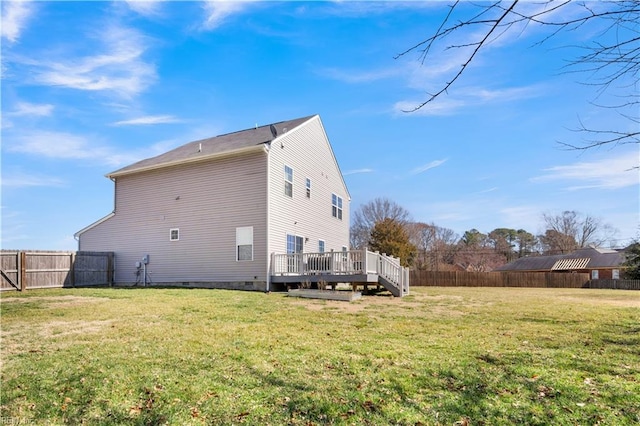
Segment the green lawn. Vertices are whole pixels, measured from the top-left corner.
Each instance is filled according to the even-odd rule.
[[[606,290],[473,288],[412,288],[412,295],[401,299],[373,295],[351,303],[290,298],[285,295],[214,290],[154,289],[76,289],[1,294],[1,424],[24,422],[39,424],[253,424],[257,425],[374,424],[436,425],[635,424],[640,423],[640,292]]]

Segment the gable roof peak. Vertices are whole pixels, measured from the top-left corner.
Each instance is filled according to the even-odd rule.
[[[213,137],[189,142],[162,154],[141,160],[106,175],[110,178],[191,162],[199,161],[219,156],[259,149],[283,134],[318,116],[312,115],[295,119],[278,122],[223,134]]]

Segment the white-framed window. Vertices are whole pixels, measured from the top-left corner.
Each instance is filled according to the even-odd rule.
[[[343,211],[343,199],[335,194],[332,194],[332,216],[337,218],[342,221]]]
[[[307,198],[311,198],[311,180],[310,178],[306,178],[306,196]]]
[[[252,225],[247,227],[236,227],[236,261],[253,261],[253,229]]]
[[[318,243],[318,249],[319,253],[324,253],[325,251],[325,241],[323,240],[319,240]]]
[[[284,187],[285,191],[285,195],[292,197],[293,195],[293,168],[289,167],[290,166],[285,165],[284,170],[284,179],[285,183]]]
[[[173,228],[171,229],[170,230],[170,241],[179,241],[179,228]]]
[[[289,234],[287,234],[287,254],[302,253],[303,251],[303,237]]]

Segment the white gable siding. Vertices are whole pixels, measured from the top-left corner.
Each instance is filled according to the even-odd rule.
[[[269,153],[269,185],[270,189],[269,200],[271,207],[269,215],[269,252],[286,253],[286,235],[290,234],[304,237],[304,252],[318,252],[319,239],[325,241],[325,251],[338,251],[349,244],[349,195],[319,117],[315,116],[297,128],[282,135],[272,143]],[[332,192],[343,198],[343,216],[342,221],[332,217]],[[285,196],[284,177],[285,164],[293,168],[293,197]],[[311,198],[306,197],[306,178],[311,179]]]
[[[116,182],[116,210],[114,216],[80,234],[80,250],[114,251],[116,255],[115,282],[120,283],[135,283],[135,263],[148,253],[150,257],[148,272],[153,283],[266,281],[267,256],[266,237],[267,153],[261,151],[240,156],[170,167],[119,177]],[[236,262],[236,228],[253,226],[253,261]],[[169,231],[175,228],[179,229],[179,241],[169,241]]]

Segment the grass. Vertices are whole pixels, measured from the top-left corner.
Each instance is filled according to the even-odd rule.
[[[67,424],[207,424],[304,425],[327,424],[479,425],[546,424],[636,424],[640,422],[640,292],[603,290],[477,288],[412,288],[412,295],[401,299],[373,295],[351,303],[289,298],[285,295],[212,290],[130,289],[90,289],[48,290],[1,294],[1,384],[0,419],[2,423]]]

